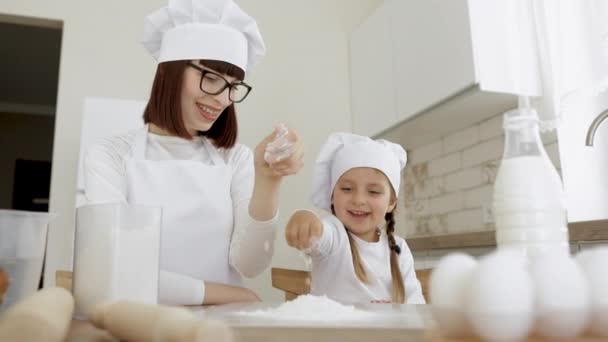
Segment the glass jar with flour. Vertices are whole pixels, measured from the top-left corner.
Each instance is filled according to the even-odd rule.
[[[157,305],[158,293],[160,247],[161,208],[120,204],[100,204],[78,207],[76,214],[76,228],[74,250],[73,293],[76,304],[75,317],[84,319],[99,304],[121,300],[128,300]]]

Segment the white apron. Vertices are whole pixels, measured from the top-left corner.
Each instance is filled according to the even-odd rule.
[[[207,139],[202,139],[214,165],[207,165],[199,161],[183,160],[174,160],[160,161],[146,160],[146,151],[148,131],[147,126],[136,135],[132,159],[127,161],[127,199],[129,203],[162,207],[162,216],[160,258],[160,269],[185,275],[201,280],[241,286],[241,276],[229,265],[229,250],[233,229],[234,218],[231,196],[231,185],[232,171]]]

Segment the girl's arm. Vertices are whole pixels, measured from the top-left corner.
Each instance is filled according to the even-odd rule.
[[[308,210],[299,210],[294,213],[288,223],[285,231],[287,243],[291,246],[307,253],[316,258],[323,258],[340,249],[343,245],[348,243],[347,233],[341,222],[334,215],[329,215],[321,219],[313,212]]]
[[[285,237],[288,245],[302,251],[310,250],[313,246],[315,241],[319,241],[322,235],[324,227],[321,221],[313,212],[306,210],[299,210],[293,214],[287,224],[285,231]]]

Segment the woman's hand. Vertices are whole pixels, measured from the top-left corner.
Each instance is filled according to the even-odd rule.
[[[283,125],[279,125],[273,133],[263,139],[256,147],[254,153],[255,182],[252,197],[249,206],[249,214],[254,220],[261,221],[266,221],[272,219],[276,214],[278,209],[279,193],[282,177],[297,173],[303,166],[303,145],[297,133]]]
[[[300,250],[305,250],[311,248],[313,242],[319,240],[323,231],[323,225],[319,218],[312,212],[304,210],[301,210],[294,213],[287,224],[285,232],[286,240],[289,246],[296,248]]]
[[[303,144],[295,130],[285,127],[287,131],[282,135],[278,128],[272,133],[263,139],[255,148],[254,160],[256,175],[260,175],[272,179],[279,179],[285,176],[295,174],[300,171],[303,166],[303,157],[304,153]],[[272,144],[275,140],[275,138],[284,139],[285,143],[275,149]],[[273,157],[271,158],[270,162],[266,160],[265,155],[267,149],[273,153]]]
[[[260,298],[251,290],[247,288],[217,283],[205,282],[205,295],[203,305],[214,305],[244,302],[261,302]]]

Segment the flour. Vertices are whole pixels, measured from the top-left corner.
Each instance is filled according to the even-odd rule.
[[[344,305],[330,299],[325,296],[302,295],[291,301],[286,302],[275,308],[245,312],[238,312],[237,315],[287,321],[330,322],[360,320],[367,320],[373,317],[377,316],[377,314],[364,310],[358,309],[353,306]]]
[[[306,265],[306,270],[310,272],[312,271],[312,262],[311,253],[318,251],[319,249],[320,240],[317,238],[312,238],[310,242],[310,246],[307,248],[300,250],[300,256],[304,259],[305,267]]]
[[[275,127],[275,138],[271,142],[267,144],[264,155],[264,159],[267,163],[272,164],[279,162],[288,158],[293,152],[294,143],[290,141],[289,136],[289,130],[285,124],[281,123]]]

